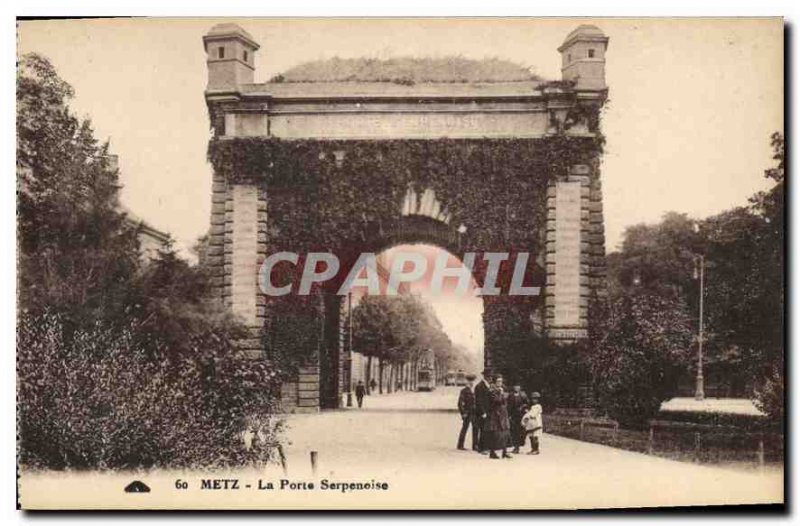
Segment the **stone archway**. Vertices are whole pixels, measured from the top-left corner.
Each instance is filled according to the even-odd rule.
[[[410,207],[407,200],[401,208],[401,219],[390,228],[373,231],[349,251],[341,255],[342,269],[337,277],[326,283],[326,287],[321,291],[325,307],[322,317],[325,329],[324,342],[319,351],[319,404],[322,409],[337,407],[343,401],[342,397],[352,387],[350,358],[347,335],[347,305],[348,297],[336,294],[359,255],[367,253],[377,256],[394,247],[410,244],[424,244],[440,248],[462,261],[461,239],[464,235],[446,221],[446,215],[438,213],[426,199],[421,207]],[[382,276],[383,282],[388,281],[388,276]],[[475,280],[481,279],[473,274]]]
[[[208,54],[209,80],[206,96],[214,135],[208,151],[214,174],[208,260],[216,277],[220,297],[251,327],[252,337],[242,343],[243,351],[256,359],[264,357],[263,331],[270,315],[282,312],[278,303],[269,303],[256,286],[257,269],[267,254],[280,250],[333,252],[353,261],[358,253],[401,242],[430,242],[453,252],[529,252],[545,286],[541,305],[502,297],[486,302],[485,312],[494,317],[487,335],[487,357],[503,341],[492,335],[528,329],[525,322],[536,311],[549,337],[568,342],[585,337],[591,294],[602,294],[605,273],[602,204],[599,168],[602,141],[597,118],[607,94],[604,78],[606,38],[596,27],[582,26],[571,33],[559,49],[563,60],[563,80],[426,85],[331,83],[253,83],[253,57],[259,46],[238,26],[214,27],[204,40]],[[286,384],[283,395],[288,406],[312,411],[342,391],[341,300],[321,291],[316,304],[309,302],[302,308],[320,334],[294,380]],[[335,347],[340,355],[322,371],[319,360]],[[291,341],[280,342],[295,351]]]

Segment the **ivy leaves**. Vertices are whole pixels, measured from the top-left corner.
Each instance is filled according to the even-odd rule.
[[[467,227],[463,250],[486,251],[511,249],[533,251],[540,249],[538,232],[544,226],[546,189],[548,182],[566,174],[570,165],[591,162],[603,146],[598,138],[553,136],[539,139],[464,139],[347,141],[343,140],[301,140],[287,141],[275,138],[213,139],[209,146],[209,159],[217,173],[224,175],[229,182],[259,182],[267,188],[271,223],[276,222],[281,239],[270,239],[270,245],[297,251],[318,248],[335,250],[365,242],[369,228],[392,229],[401,221],[401,203],[409,187],[419,195],[430,188],[450,215],[453,229],[462,224]]]

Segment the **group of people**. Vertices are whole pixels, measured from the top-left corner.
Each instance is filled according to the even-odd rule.
[[[542,434],[542,410],[539,393],[534,392],[529,399],[519,385],[514,385],[509,393],[504,388],[502,375],[493,375],[487,369],[476,383],[476,375],[467,375],[468,385],[461,390],[458,402],[458,407],[462,420],[457,446],[459,450],[465,450],[464,444],[468,430],[472,426],[472,449],[483,454],[489,453],[490,459],[511,458],[507,448],[512,447],[514,453],[518,453],[529,437],[531,448],[528,454],[539,455],[539,440]]]

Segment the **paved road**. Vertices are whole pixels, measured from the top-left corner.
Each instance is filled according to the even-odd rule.
[[[509,460],[493,460],[473,452],[454,449],[460,420],[454,409],[458,388],[441,388],[432,393],[403,393],[367,397],[365,408],[289,416],[287,438],[288,475],[284,475],[280,467],[209,472],[155,470],[141,473],[119,472],[21,472],[20,495],[23,506],[67,508],[99,507],[160,508],[164,507],[277,509],[362,508],[464,509],[507,508],[595,508],[673,506],[778,502],[783,500],[782,472],[750,473],[678,462],[544,434],[541,456],[518,455]],[[322,479],[338,482],[386,482],[389,489],[344,492],[322,489]],[[203,480],[233,478],[239,482],[237,490],[203,490]],[[153,489],[149,494],[128,494],[122,490],[132,479],[140,479]],[[282,478],[298,487],[314,483],[314,489],[279,490]],[[317,474],[311,472],[310,451],[318,452]],[[258,489],[271,482],[275,490]]]
[[[782,472],[750,473],[673,461],[550,435],[543,436],[541,456],[516,455],[512,460],[492,460],[485,456],[455,449],[459,420],[458,413],[444,411],[455,407],[458,387],[438,388],[434,393],[401,393],[366,397],[365,408],[326,412],[316,415],[293,415],[289,420],[289,476],[311,476],[310,451],[318,451],[318,477],[387,480],[393,486],[394,497],[418,507],[472,507],[545,508],[602,507],[779,502],[783,499]],[[366,495],[377,503],[393,502],[388,495]]]
[[[415,412],[428,411],[457,411],[457,405],[458,393],[461,388],[452,386],[446,387],[441,386],[430,392],[423,392],[405,391],[388,394],[366,396],[362,410],[395,411],[411,411]]]

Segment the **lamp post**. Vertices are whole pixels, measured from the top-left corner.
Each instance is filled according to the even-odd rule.
[[[698,344],[697,367],[696,382],[695,399],[701,401],[705,399],[704,387],[703,364],[704,317],[704,281],[705,259],[703,254],[694,256],[694,279],[699,279],[699,312],[698,335]]]
[[[705,270],[705,259],[704,254],[700,253],[694,255],[693,260],[694,265],[693,272],[693,278],[699,281],[699,295],[698,334],[697,338],[698,342],[697,367],[696,380],[695,399],[701,401],[705,399],[704,387],[703,364],[704,323],[704,290],[705,280],[704,276]],[[700,224],[696,220],[693,224],[693,229],[695,234],[700,234]]]
[[[352,292],[348,292],[348,340],[347,367],[347,383],[348,387],[347,396],[347,401],[346,403],[347,407],[353,407],[353,387],[352,370],[353,334],[352,297]]]
[[[467,231],[467,227],[463,224],[460,224],[460,225],[457,230],[458,236],[458,247],[459,251],[461,250],[462,246],[462,238],[463,234]]]

